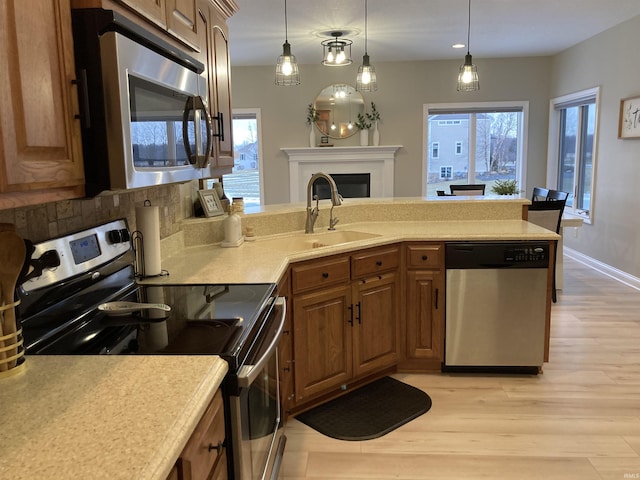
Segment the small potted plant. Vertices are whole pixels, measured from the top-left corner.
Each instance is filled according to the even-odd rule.
[[[494,184],[491,188],[492,192],[498,195],[514,195],[520,193],[517,183],[516,179],[508,179],[504,180],[496,180]]]
[[[307,112],[306,123],[310,126],[309,141],[309,147],[316,147],[316,142],[315,131],[314,127],[319,118],[319,115],[313,104],[309,104],[307,108]]]
[[[358,113],[357,118],[357,122],[356,120],[355,125],[360,131],[360,146],[368,146],[368,131],[371,126],[368,116],[363,115],[362,113]]]
[[[374,128],[373,133],[373,145],[375,146],[379,145],[379,138],[378,123],[380,119],[380,115],[374,102],[371,102],[371,112],[366,114],[369,121],[372,122]]]

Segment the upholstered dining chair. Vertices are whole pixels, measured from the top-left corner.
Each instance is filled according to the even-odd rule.
[[[534,201],[528,206],[527,219],[530,222],[559,234],[562,216],[566,200],[546,200],[542,201]],[[556,283],[556,266],[558,242],[556,239],[554,251],[552,285],[552,300],[555,304],[557,300]]]
[[[467,196],[476,195],[485,195],[485,190],[486,184],[451,184],[450,187],[451,194],[456,195],[469,195]]]

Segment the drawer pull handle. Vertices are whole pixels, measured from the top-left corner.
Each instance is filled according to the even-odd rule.
[[[223,448],[223,442],[221,441],[219,441],[217,445],[214,445],[210,443],[208,447],[208,451],[210,452],[214,450],[218,452],[219,453],[221,453]]]
[[[326,279],[327,278],[329,277],[329,273],[325,272],[323,272],[322,275],[322,277]]]
[[[426,255],[422,255],[422,257],[421,257],[423,261],[424,261],[428,260],[428,256]]]
[[[377,260],[379,261],[376,261],[376,265],[379,267],[382,266],[383,262],[381,260]]]

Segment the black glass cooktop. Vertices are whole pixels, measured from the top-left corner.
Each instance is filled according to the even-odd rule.
[[[27,353],[50,354],[217,354],[226,359],[232,370],[258,333],[275,300],[275,284],[225,285],[197,285],[186,285],[138,286],[121,297],[108,300],[168,304],[172,309],[168,312],[161,310],[143,310],[123,315],[109,315],[97,308],[104,298],[96,295],[93,307],[85,309],[75,316],[69,314],[69,310],[79,305],[69,298],[66,306],[58,304],[55,310],[43,312],[27,322],[29,328],[25,328]],[[44,330],[48,333],[46,338],[37,338]],[[37,330],[39,324],[41,332]]]

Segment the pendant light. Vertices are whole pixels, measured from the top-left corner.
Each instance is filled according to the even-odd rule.
[[[323,49],[323,59],[322,64],[326,66],[345,66],[352,63],[351,54],[351,46],[353,42],[347,38],[343,38],[343,31],[333,31],[329,33],[333,38],[321,42]]]
[[[457,91],[476,91],[480,89],[479,84],[477,68],[472,62],[472,57],[470,53],[470,29],[471,19],[470,21],[471,13],[471,0],[469,0],[468,9],[468,39],[467,44],[468,50],[466,55],[464,64],[460,67],[457,84]]]
[[[276,68],[275,84],[279,86],[289,86],[301,84],[300,83],[299,71],[295,56],[291,54],[291,47],[288,41],[287,8],[286,0],[284,1],[285,31],[285,42],[283,45],[283,54],[278,57]]]
[[[377,90],[377,79],[375,69],[370,63],[370,59],[367,50],[367,27],[368,21],[367,0],[365,0],[365,51],[362,64],[359,68],[358,71],[356,83],[356,91],[363,92],[373,92]]]

